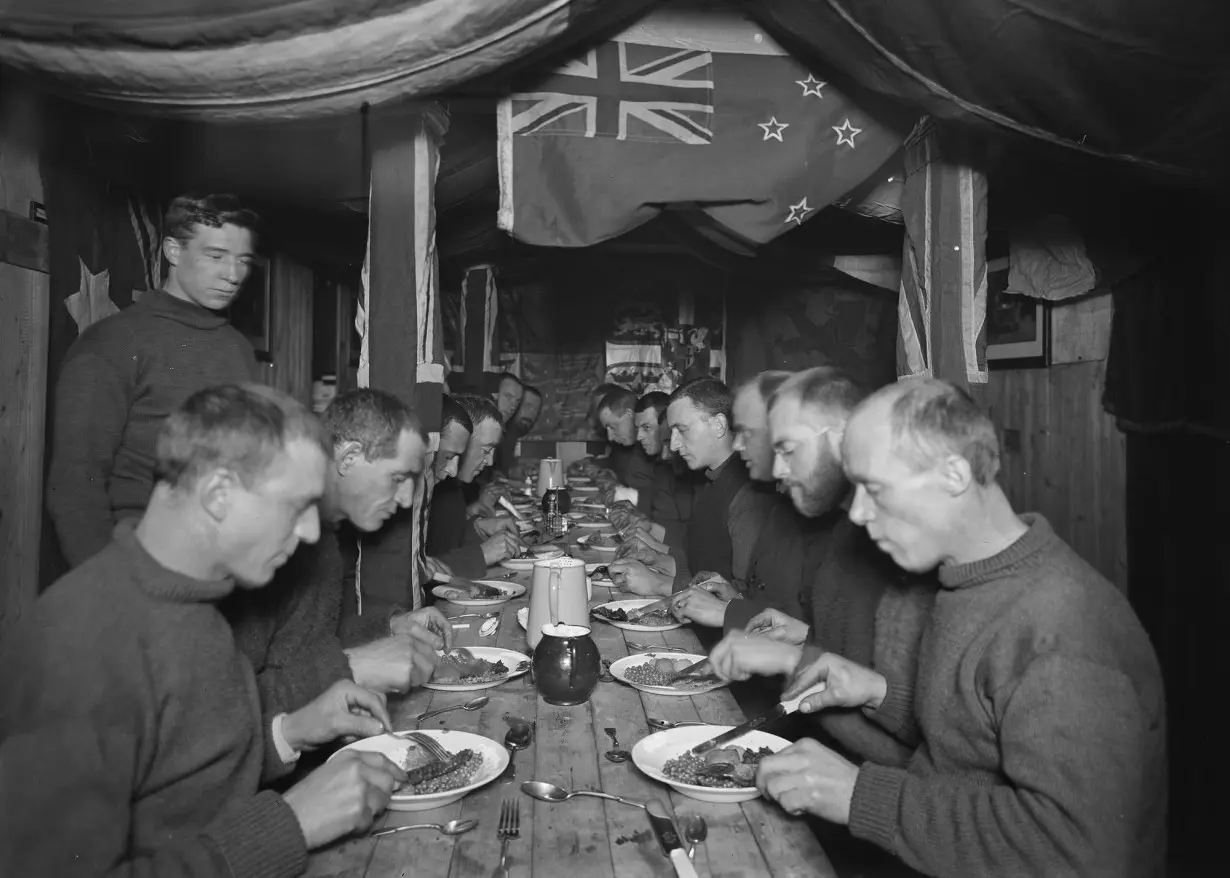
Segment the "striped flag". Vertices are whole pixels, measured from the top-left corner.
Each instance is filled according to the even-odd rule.
[[[934,376],[961,385],[987,383],[986,324],[987,278],[985,254],[987,183],[984,175],[962,160],[961,143],[954,137],[941,137],[932,120],[923,119],[907,139],[905,150],[905,180],[901,202],[905,233],[898,313],[898,376]]]

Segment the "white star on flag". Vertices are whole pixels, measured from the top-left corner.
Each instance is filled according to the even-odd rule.
[[[78,327],[78,335],[82,334],[90,325],[120,311],[109,297],[109,271],[105,270],[97,274],[91,273],[79,256],[80,272],[80,284],[77,292],[65,299],[65,304]]]
[[[809,207],[807,203],[806,197],[798,203],[790,206],[790,214],[783,223],[788,223],[793,221],[800,226],[808,213],[814,211],[814,208]]]
[[[821,91],[823,87],[827,86],[827,82],[816,80],[810,72],[806,80],[795,80],[796,84],[802,85],[803,91],[802,96],[805,97],[809,95],[813,95],[823,99]]]
[[[839,146],[846,142],[851,148],[855,148],[854,137],[863,131],[863,129],[853,127],[847,117],[842,126],[831,126],[838,136],[837,144]]]
[[[774,116],[767,123],[757,123],[764,131],[764,135],[763,140],[775,139],[783,143],[782,131],[789,127],[789,123],[779,123]]]

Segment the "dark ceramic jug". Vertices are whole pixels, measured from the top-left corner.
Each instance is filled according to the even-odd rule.
[[[563,706],[579,705],[587,701],[597,684],[600,673],[600,654],[590,635],[589,627],[560,624],[556,625],[547,624],[542,627],[543,635],[533,653],[533,671],[538,690],[548,704]]]

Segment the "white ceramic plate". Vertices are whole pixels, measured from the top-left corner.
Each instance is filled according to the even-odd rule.
[[[518,622],[524,630],[528,630],[528,623],[529,607],[523,607],[517,611],[516,616]]]
[[[760,794],[756,787],[718,788],[680,783],[666,777],[662,772],[666,762],[677,757],[695,745],[734,728],[730,725],[681,726],[652,734],[635,743],[632,752],[633,763],[646,775],[668,785],[685,796],[701,801],[721,803],[736,803],[758,798]],[[746,748],[768,747],[776,753],[789,746],[790,742],[780,737],[761,731],[754,731],[731,743]]]
[[[568,476],[566,479],[570,487],[576,485],[588,485],[592,484],[593,480],[591,477],[581,476]]]
[[[523,595],[526,591],[525,586],[512,582],[497,580],[474,580],[479,583],[500,589],[506,596],[498,598],[468,599],[458,599],[448,598],[447,594],[450,588],[448,585],[439,585],[432,589],[433,595],[456,605],[464,607],[489,607],[503,605],[513,598]]]
[[[545,546],[531,547],[530,552],[535,555],[535,560],[551,560],[562,557],[565,553],[563,549],[553,545]]]
[[[402,811],[418,811],[435,809],[459,800],[468,793],[491,782],[501,774],[509,762],[509,752],[499,743],[486,737],[467,732],[451,730],[424,730],[420,733],[431,737],[452,754],[468,748],[482,755],[483,764],[469,785],[448,791],[425,795],[413,795],[405,793],[394,793],[388,805],[389,810]],[[330,759],[347,750],[381,753],[399,765],[410,743],[399,736],[385,734],[364,739],[341,748]]]
[[[578,485],[569,489],[571,491],[580,494],[595,494],[600,492],[602,489],[597,486],[591,485]]]
[[[684,623],[674,622],[667,625],[657,626],[615,621],[609,620],[600,616],[594,615],[593,617],[613,626],[625,630],[642,632],[663,631],[672,630],[682,627]],[[657,598],[651,599],[635,599],[612,601],[598,606],[613,610],[622,609],[627,612],[644,607],[656,602]],[[702,657],[697,657],[694,661],[698,661]]]
[[[593,529],[614,528],[609,521],[596,522],[590,521],[573,521],[574,526],[587,529]]]
[[[606,514],[608,510],[606,506],[600,502],[588,500],[578,500],[571,505],[577,512],[570,512],[569,515],[580,514],[587,512],[594,512],[602,514]]]
[[[586,534],[577,538],[576,543],[584,548],[597,552],[607,554],[614,555],[617,550],[616,546],[607,547],[605,546],[590,546],[590,535]]]
[[[618,679],[638,690],[652,694],[668,696],[690,696],[706,693],[728,685],[722,681],[702,686],[686,687],[653,686],[631,681],[626,676],[626,671],[630,668],[662,659],[668,659],[674,662],[684,661],[683,665],[678,666],[677,670],[700,661],[707,656],[667,652],[655,653],[651,651],[619,659],[610,666],[610,673]]]
[[[454,684],[430,682],[424,684],[426,688],[439,691],[460,692],[476,691],[494,687],[529,672],[528,664],[524,670],[516,670],[522,663],[530,663],[530,657],[516,651],[493,647],[466,647],[475,657],[491,662],[502,661],[510,669],[510,673],[502,678],[488,682],[478,683],[458,683]]]
[[[539,558],[523,558],[513,559],[509,558],[499,562],[500,566],[508,570],[521,572],[532,570],[534,565]]]

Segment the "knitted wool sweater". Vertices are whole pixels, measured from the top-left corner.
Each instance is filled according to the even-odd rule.
[[[262,779],[286,771],[264,729],[253,675],[215,603],[232,590],[232,581],[202,582],[167,570],[154,561],[130,531],[48,589],[10,639],[0,660],[0,827],[0,875],[34,878],[71,878],[75,876],[159,876],[163,878],[289,878],[302,872],[306,862],[305,842],[295,815],[278,794],[258,791]]]
[[[113,525],[125,517],[139,517],[148,502],[154,479],[156,437],[165,418],[194,393],[207,387],[253,381],[257,368],[252,347],[242,334],[229,325],[225,315],[174,297],[161,290],[148,290],[130,307],[91,326],[69,349],[56,387],[52,457],[47,488],[47,504],[65,559],[75,567],[110,543]]]
[[[861,767],[851,804],[850,831],[889,850],[911,867],[931,875],[1138,876],[1152,878],[1164,873],[1166,800],[1165,707],[1160,669],[1149,640],[1123,595],[1064,544],[1040,516],[1026,515],[1028,531],[1005,551],[983,561],[940,569],[941,588],[920,643],[917,681],[890,678],[888,695],[875,717],[906,740],[917,735],[920,745],[906,769],[870,764]]]

